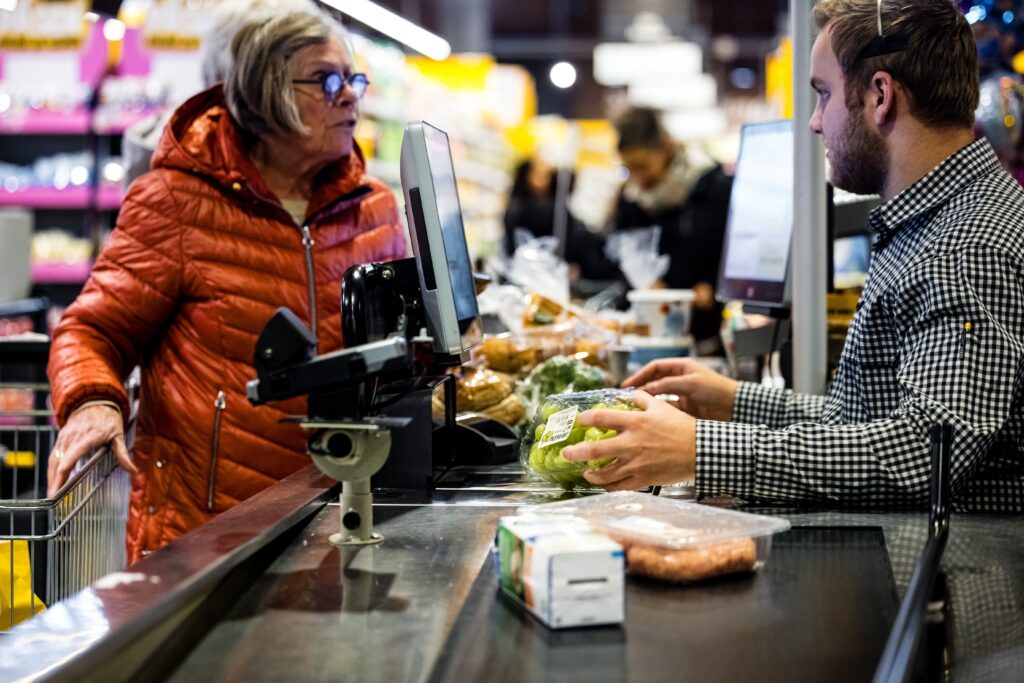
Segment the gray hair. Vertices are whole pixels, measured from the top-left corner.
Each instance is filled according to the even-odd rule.
[[[302,122],[296,102],[289,64],[296,53],[307,47],[326,43],[332,35],[340,39],[351,54],[351,47],[345,30],[326,13],[312,9],[246,22],[236,33],[231,43],[232,66],[225,80],[225,94],[229,111],[241,129],[250,135],[260,137],[267,134],[300,135],[309,132]]]
[[[201,71],[204,87],[208,88],[217,82],[226,80],[232,64],[231,42],[238,30],[247,23],[256,22],[292,12],[309,11],[316,11],[317,5],[310,0],[226,0],[217,6],[212,23],[202,37],[200,52]]]

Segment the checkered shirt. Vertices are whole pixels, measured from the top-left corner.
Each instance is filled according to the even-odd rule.
[[[872,212],[873,253],[867,283],[853,319],[836,374],[826,397],[808,396],[741,382],[734,406],[734,422],[698,421],[696,486],[699,495],[728,494],[748,499],[805,500],[839,506],[886,508],[926,506],[930,476],[929,425],[949,422],[955,429],[952,470],[955,507],[959,510],[1021,512],[1024,506],[1024,190],[1001,168],[989,143],[982,138],[953,154],[916,183]]]

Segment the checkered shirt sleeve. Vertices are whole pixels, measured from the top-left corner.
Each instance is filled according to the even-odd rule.
[[[769,387],[749,382],[740,382],[734,404],[733,421],[748,424],[764,424],[776,430],[794,423],[819,420],[822,416],[825,397],[796,393],[790,390]]]
[[[942,421],[955,429],[953,480],[956,507],[967,510],[1016,511],[1024,510],[1024,305],[1024,193],[1000,168],[986,141],[980,140],[957,153],[920,182],[875,211],[876,246],[869,279],[851,327],[835,379],[824,404],[776,390],[741,384],[734,411],[738,423],[697,422],[697,495],[728,494],[748,499],[807,500],[833,505],[887,508],[926,505],[930,478],[929,426]]]

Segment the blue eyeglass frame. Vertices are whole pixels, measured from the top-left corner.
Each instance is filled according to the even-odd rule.
[[[370,82],[366,74],[362,73],[353,73],[346,77],[336,71],[323,73],[317,79],[293,79],[292,84],[319,84],[328,101],[332,102],[338,98],[346,83],[351,87],[357,98],[362,98]]]

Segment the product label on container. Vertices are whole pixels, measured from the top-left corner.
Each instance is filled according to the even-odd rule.
[[[572,406],[553,414],[549,418],[546,424],[545,430],[542,435],[542,441],[537,445],[540,449],[566,440],[574,426],[576,417],[579,411],[578,407]]]

